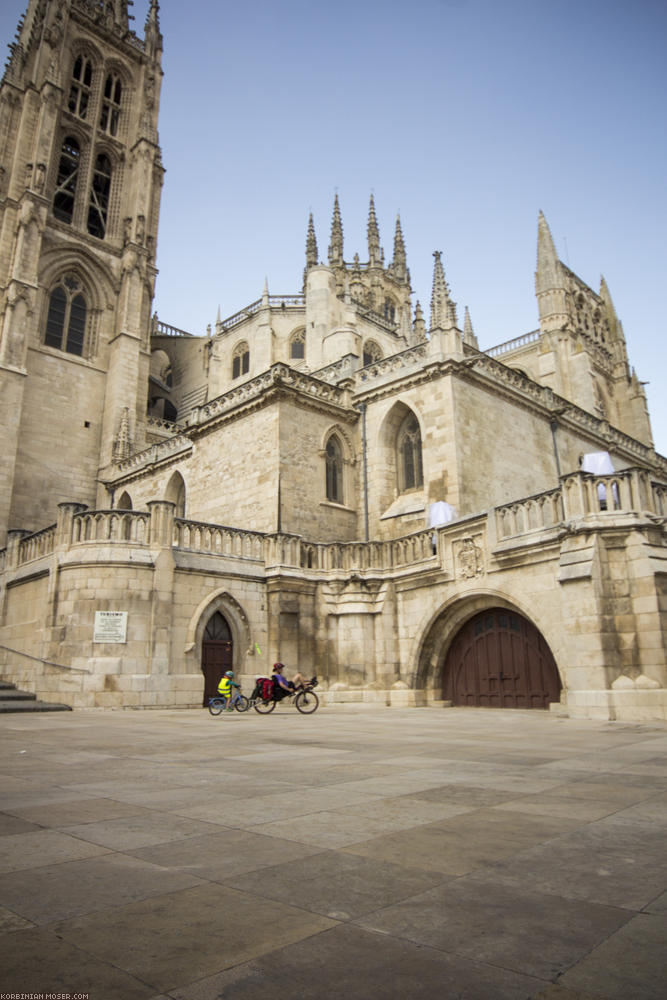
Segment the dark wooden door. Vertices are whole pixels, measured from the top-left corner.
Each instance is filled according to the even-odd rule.
[[[204,684],[203,705],[207,707],[209,699],[217,694],[217,688],[220,679],[227,670],[233,669],[233,642],[228,623],[222,614],[216,612],[209,621],[206,627],[202,644],[202,662],[201,666],[204,676]]]
[[[559,701],[562,686],[556,664],[548,645],[534,625],[518,614],[502,609],[494,608],[476,615],[461,628],[450,648],[445,661],[443,679],[443,697],[457,705],[510,708],[547,708],[550,702]]]

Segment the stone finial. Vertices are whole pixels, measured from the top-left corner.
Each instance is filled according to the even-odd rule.
[[[337,193],[335,194],[330,244],[328,250],[329,265],[342,264],[343,260],[343,230],[339,202]]]
[[[309,215],[306,245],[306,269],[317,265],[318,261],[318,250],[312,212]]]
[[[379,230],[375,213],[374,198],[372,193],[370,197],[368,223],[367,225],[369,261],[371,265],[381,263],[383,254],[380,247],[380,243]]]
[[[129,408],[125,407],[122,412],[119,424],[119,428],[113,446],[113,460],[116,462],[122,461],[130,456],[132,448],[130,429]]]
[[[434,259],[434,269],[431,306],[431,319],[430,326],[431,330],[438,329],[446,330],[457,326],[456,305],[451,299],[449,287],[446,281],[440,250],[433,253]]]
[[[422,343],[426,341],[426,328],[422,308],[419,301],[416,301],[413,329],[414,339],[415,343]]]
[[[560,269],[560,264],[552,236],[544,214],[540,210],[538,220],[537,268],[536,277],[536,287],[538,292],[547,287],[553,287],[554,281]]]
[[[406,253],[399,215],[397,215],[394,239],[394,251],[392,264],[394,275],[398,280],[406,281],[407,273],[407,264]]]
[[[464,319],[463,338],[464,342],[477,349],[479,349],[478,341],[473,329],[471,321],[468,307],[465,305]]]

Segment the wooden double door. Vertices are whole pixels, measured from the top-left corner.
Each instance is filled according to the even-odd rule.
[[[220,612],[216,612],[207,623],[202,642],[202,659],[201,668],[204,675],[204,683],[203,706],[207,707],[209,699],[217,694],[218,684],[225,671],[233,669],[233,643],[231,631],[225,618]]]
[[[476,615],[465,624],[456,636],[446,656],[443,673],[443,697],[456,705],[507,708],[547,708],[550,703],[559,700],[562,686],[555,660],[545,640],[532,623],[516,613],[500,608],[493,608]]]

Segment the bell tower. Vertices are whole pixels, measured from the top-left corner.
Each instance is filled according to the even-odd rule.
[[[157,128],[161,79],[162,41],[157,0],[151,2],[142,39],[130,28],[132,0],[31,0],[20,22],[0,86],[0,419],[4,433],[0,449],[0,545],[8,528],[35,529],[55,521],[56,505],[64,500],[95,504],[100,470],[122,449],[143,444],[149,364],[150,315],[154,288],[157,232],[163,170]]]

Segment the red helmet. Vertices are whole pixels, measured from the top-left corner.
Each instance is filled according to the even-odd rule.
[[[281,672],[284,668],[284,664],[279,662],[275,662],[273,666],[273,671],[276,672],[276,671]]]

